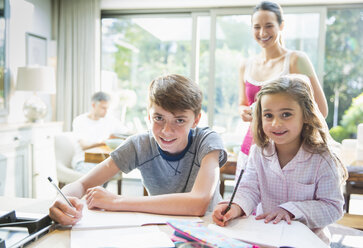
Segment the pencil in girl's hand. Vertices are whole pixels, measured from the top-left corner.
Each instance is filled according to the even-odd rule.
[[[242,169],[237,181],[237,182],[233,191],[231,198],[227,207],[222,213],[222,215],[225,215],[230,209],[233,202],[234,197],[238,188],[239,184],[243,174],[244,170]]]

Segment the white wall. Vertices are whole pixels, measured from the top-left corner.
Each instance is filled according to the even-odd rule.
[[[10,4],[9,40],[8,45],[9,66],[11,77],[11,90],[10,95],[8,122],[24,122],[25,120],[22,110],[24,101],[33,93],[16,91],[15,92],[17,67],[26,66],[26,33],[32,33],[47,38],[48,49],[47,53],[48,57],[48,65],[51,65],[52,59],[48,56],[54,54],[54,49],[51,40],[51,0],[9,0]],[[48,106],[48,114],[45,120],[52,120],[52,114],[51,103],[53,100],[54,96],[40,94],[39,96],[45,101]]]

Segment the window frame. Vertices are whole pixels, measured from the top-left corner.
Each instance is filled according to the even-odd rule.
[[[216,60],[215,56],[216,42],[216,31],[217,17],[227,15],[251,15],[252,11],[250,6],[242,6],[244,7],[232,8],[191,9],[172,9],[150,10],[112,10],[102,11],[101,15],[101,19],[106,18],[135,17],[148,17],[146,16],[161,17],[190,16],[192,20],[191,58],[190,65],[190,78],[194,79],[197,83],[199,80],[199,46],[198,17],[205,16],[210,16],[209,64],[209,80],[208,89],[206,93],[209,97],[208,98],[207,108],[208,126],[213,129],[214,123],[215,95],[216,91],[215,86],[215,72]],[[320,13],[319,24],[318,51],[319,51],[316,72],[322,87],[323,87],[324,65],[326,26],[326,20],[328,8],[335,8],[332,6],[311,6],[303,7],[293,6],[295,7],[283,6],[284,14]],[[102,50],[102,36],[100,44]],[[101,62],[102,64],[102,52],[101,53]],[[348,8],[352,6],[347,6]]]

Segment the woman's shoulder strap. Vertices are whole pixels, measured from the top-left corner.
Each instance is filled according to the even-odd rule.
[[[289,50],[288,50],[285,56],[283,70],[281,74],[282,75],[286,75],[290,74],[290,60],[291,54],[295,51]]]

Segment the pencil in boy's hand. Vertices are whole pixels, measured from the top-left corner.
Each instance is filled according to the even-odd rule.
[[[222,215],[225,215],[230,209],[233,202],[234,197],[238,188],[239,184],[243,174],[244,170],[241,170],[241,172],[239,176],[233,192],[231,198],[227,207],[222,213]]]
[[[52,177],[48,177],[49,182],[51,183],[60,194],[65,200],[68,204],[69,206],[74,208],[74,207],[71,203],[62,192],[59,188],[53,181],[51,178]]]

